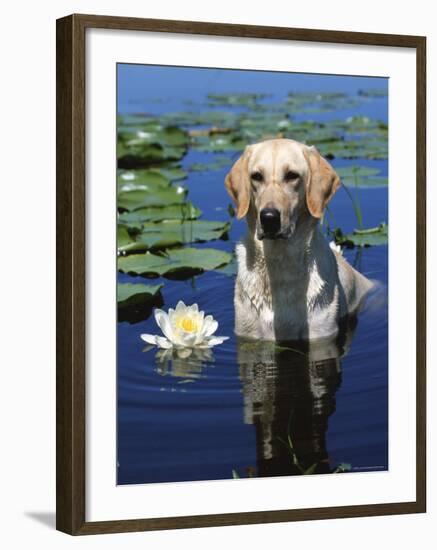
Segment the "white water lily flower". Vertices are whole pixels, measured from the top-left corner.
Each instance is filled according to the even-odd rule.
[[[342,255],[343,253],[341,246],[336,244],[334,241],[331,241],[329,244],[331,249],[336,252]]]
[[[178,348],[208,348],[223,343],[229,337],[213,336],[218,327],[218,322],[210,315],[205,316],[203,311],[199,311],[197,303],[187,307],[182,301],[179,301],[175,309],[169,309],[168,314],[160,309],[156,309],[154,313],[155,319],[164,336],[146,334],[142,334],[141,337],[146,343],[155,345],[163,349]]]

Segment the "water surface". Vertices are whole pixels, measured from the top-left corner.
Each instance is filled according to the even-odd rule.
[[[213,270],[185,281],[166,279],[162,294],[165,310],[182,300],[187,304],[196,303],[220,322],[217,334],[230,336],[229,340],[214,349],[210,355],[168,356],[156,350],[145,351],[139,334],[160,332],[152,316],[145,311],[130,319],[118,319],[118,463],[117,484],[224,479],[243,477],[332,472],[343,463],[349,472],[388,469],[388,383],[387,308],[382,285],[360,315],[357,323],[345,328],[338,341],[319,346],[296,346],[292,349],[276,349],[270,344],[244,342],[233,335],[234,318],[233,301],[234,277]],[[119,65],[118,82],[119,86],[118,109],[120,113],[145,112],[159,115],[170,111],[187,110],[186,100],[190,100],[189,110],[201,109],[207,92],[273,92],[279,98],[289,91],[339,91],[354,94],[360,89],[387,86],[386,80],[368,78],[278,74],[217,71]],[[204,219],[226,220],[229,198],[224,188],[226,168],[207,172],[190,172],[185,184],[189,189],[189,199],[202,210]],[[362,273],[386,286],[388,270],[387,245],[344,251],[345,256]],[[387,220],[387,187],[360,190],[360,200],[367,227]],[[311,119],[349,116],[361,114],[387,121],[387,98],[380,98],[349,111],[312,115]],[[346,193],[338,191],[330,205],[332,213],[346,232],[356,228],[356,218]],[[231,252],[245,231],[245,223],[233,221],[228,240],[195,245],[200,248],[213,246]],[[335,160],[334,167],[358,164],[378,168],[387,176],[387,160]],[[190,149],[182,162],[184,168],[198,162],[209,162],[214,155]],[[141,278],[119,273],[119,282],[140,282]]]

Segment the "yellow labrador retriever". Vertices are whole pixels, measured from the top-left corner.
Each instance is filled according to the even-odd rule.
[[[331,247],[320,231],[319,221],[327,204],[340,185],[339,177],[330,165],[314,148],[289,139],[273,139],[248,146],[232,168],[225,181],[226,187],[236,206],[237,219],[246,217],[249,234],[237,245],[238,271],[234,296],[236,317],[235,330],[237,335],[257,339],[285,341],[331,338],[337,334],[340,322],[357,311],[372,283],[349,264],[340,253]]]

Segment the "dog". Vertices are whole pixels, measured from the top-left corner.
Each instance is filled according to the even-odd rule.
[[[290,139],[273,139],[247,146],[226,177],[225,185],[235,205],[237,219],[247,218],[248,233],[236,247],[238,266],[234,296],[236,334],[242,337],[274,341],[291,341],[314,340],[336,337],[341,323],[357,313],[373,283],[353,268],[336,248],[330,245],[321,232],[319,222],[326,206],[340,185],[340,178],[314,146],[309,146]]]

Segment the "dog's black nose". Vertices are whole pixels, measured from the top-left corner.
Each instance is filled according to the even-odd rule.
[[[275,208],[263,208],[260,212],[260,220],[263,231],[268,235],[274,235],[279,232],[280,228],[280,212]]]

